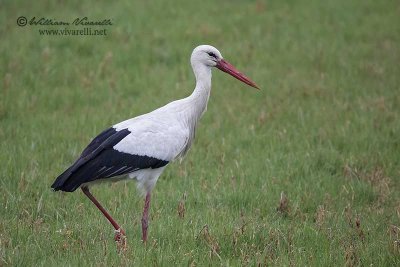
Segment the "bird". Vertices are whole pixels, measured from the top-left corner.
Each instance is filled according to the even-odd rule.
[[[224,59],[218,49],[210,45],[200,45],[195,48],[191,54],[190,61],[196,80],[195,88],[189,96],[169,103],[151,112],[120,122],[105,130],[95,137],[82,152],[76,161],[56,178],[51,187],[54,191],[72,192],[80,188],[83,192],[103,214],[115,229],[115,242],[124,243],[126,238],[125,232],[92,194],[89,189],[93,185],[100,182],[113,182],[129,179],[136,180],[138,189],[145,195],[144,206],[141,220],[142,232],[142,241],[146,243],[148,235],[149,211],[152,191],[158,179],[169,163],[184,157],[193,143],[198,122],[206,110],[211,90],[212,69],[215,67],[220,70],[229,74],[249,86],[260,89],[255,83]]]

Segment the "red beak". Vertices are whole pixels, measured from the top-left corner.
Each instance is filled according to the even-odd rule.
[[[256,84],[243,74],[238,71],[235,67],[223,59],[222,59],[218,61],[216,67],[222,71],[227,73],[239,80],[255,88],[260,89]]]

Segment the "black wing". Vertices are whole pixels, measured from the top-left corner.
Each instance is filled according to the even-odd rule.
[[[147,156],[134,155],[115,150],[112,148],[128,135],[131,133],[127,128],[119,131],[114,128],[111,128],[104,131],[95,138],[92,141],[84,150],[76,162],[59,176],[55,181],[51,187],[56,191],[60,190],[70,192],[74,191],[84,183],[87,183],[99,179],[108,178],[125,174],[141,169],[153,168],[157,168],[167,165],[168,161],[162,160]]]

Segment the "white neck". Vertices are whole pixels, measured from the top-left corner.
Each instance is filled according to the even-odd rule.
[[[188,98],[189,103],[191,106],[193,113],[191,114],[194,118],[192,119],[198,120],[205,111],[206,111],[211,89],[211,79],[212,75],[211,71],[211,67],[207,66],[202,63],[198,62],[192,62],[192,66],[196,79],[196,86],[192,94]]]
[[[179,114],[185,119],[184,121],[188,127],[190,132],[189,137],[187,144],[183,150],[178,157],[183,157],[186,153],[190,147],[193,141],[195,136],[195,132],[197,124],[203,113],[206,111],[211,89],[211,67],[207,66],[199,62],[192,62],[192,66],[196,79],[196,87],[191,95],[178,102],[181,103],[180,108],[183,112]]]

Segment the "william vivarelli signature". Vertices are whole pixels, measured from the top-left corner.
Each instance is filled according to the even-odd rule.
[[[43,17],[39,18],[33,17],[28,21],[25,17],[19,17],[17,20],[17,24],[20,26],[24,26],[28,24],[34,26],[40,25],[41,26],[61,26],[59,25],[66,26],[72,25],[79,26],[109,26],[113,25],[111,19],[95,20],[89,20],[88,17],[78,18],[73,19],[75,20],[69,21],[63,21],[54,19],[50,19]]]

